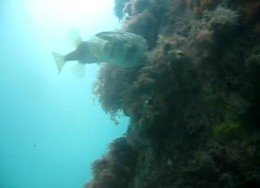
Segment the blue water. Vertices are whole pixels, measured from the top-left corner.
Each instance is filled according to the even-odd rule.
[[[12,0],[0,2],[0,74],[0,188],[79,188],[91,178],[91,163],[106,153],[108,144],[114,139],[123,135],[128,122],[126,118],[120,120],[120,126],[115,126],[108,115],[103,112],[97,102],[93,102],[95,98],[92,92],[92,87],[97,75],[99,67],[95,65],[87,65],[87,74],[84,79],[80,79],[70,74],[68,65],[60,76],[57,71],[50,53],[52,46],[58,50],[64,50],[65,41],[55,33],[55,27],[47,29],[37,27],[26,7],[30,0]],[[93,20],[92,26],[86,26],[86,35],[92,32],[98,32],[115,28],[117,22],[114,20],[101,22]]]

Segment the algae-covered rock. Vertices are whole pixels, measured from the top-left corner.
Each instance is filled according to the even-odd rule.
[[[92,169],[94,177],[93,180],[85,185],[86,188],[119,188],[128,187],[129,183],[132,179],[134,174],[135,164],[137,153],[132,147],[128,145],[125,138],[123,137],[117,139],[110,145],[109,149],[109,153],[101,159],[95,161],[92,166]]]
[[[132,7],[134,14],[122,24],[124,30],[138,34],[147,40],[149,51],[148,57],[141,67],[129,70],[122,70],[115,67],[102,67],[97,83],[96,92],[103,109],[112,114],[122,111],[131,118],[125,140],[126,148],[131,148],[136,151],[136,155],[129,155],[131,163],[131,178],[129,174],[118,177],[114,175],[104,177],[113,182],[118,178],[118,182],[125,180],[124,187],[135,188],[209,187],[260,187],[260,135],[259,131],[260,85],[260,41],[259,2],[255,0],[244,1],[218,0],[175,0],[171,1],[163,0],[135,0]],[[107,162],[99,161],[97,168],[106,169]],[[110,186],[104,184],[96,187],[105,188]],[[100,170],[97,170],[95,177],[100,176]],[[123,161],[119,163],[128,167]],[[97,181],[96,177],[93,181]]]

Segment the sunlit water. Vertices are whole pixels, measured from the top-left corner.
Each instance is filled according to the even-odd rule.
[[[57,75],[57,70],[50,54],[53,50],[64,53],[73,49],[73,43],[68,37],[68,32],[72,29],[77,29],[82,35],[86,39],[95,33],[108,30],[113,30],[119,27],[117,19],[112,14],[113,0],[98,0],[93,1],[83,0],[73,1],[59,0],[55,1],[45,0],[1,0],[0,6],[0,86],[0,188],[73,188],[80,187],[91,178],[91,162],[100,157],[106,152],[108,144],[115,138],[121,136],[125,131],[128,119],[122,119],[119,126],[115,126],[110,120],[109,116],[103,112],[97,102],[93,102],[95,98],[91,91],[99,67],[95,65],[87,65],[85,79],[80,79],[74,76],[70,71],[71,65],[66,66],[61,75]],[[62,3],[67,3],[67,7],[60,8]],[[76,14],[72,12],[78,10]]]

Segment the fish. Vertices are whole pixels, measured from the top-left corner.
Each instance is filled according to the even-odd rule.
[[[95,63],[99,64],[104,62],[108,63],[124,68],[129,68],[139,66],[144,58],[147,56],[147,44],[146,40],[142,37],[133,33],[121,31],[109,31],[98,33],[87,41],[83,41],[79,40],[76,49],[72,51],[65,55],[61,55],[55,52],[51,52],[56,64],[59,73],[61,72],[66,62],[73,61],[78,61],[79,64],[90,64]]]

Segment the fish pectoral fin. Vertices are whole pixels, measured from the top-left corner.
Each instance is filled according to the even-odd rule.
[[[60,73],[62,69],[63,68],[65,63],[64,56],[61,55],[55,52],[52,52],[52,55],[55,61],[56,65],[58,69],[59,74]]]
[[[73,69],[72,70],[74,75],[79,78],[83,78],[84,77],[86,72],[85,65],[81,63],[76,63],[73,67]]]

